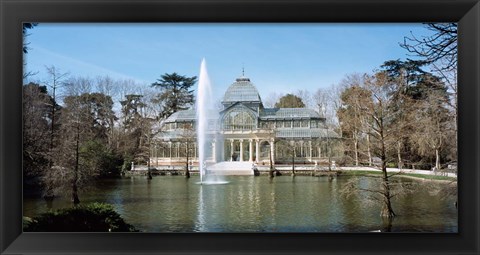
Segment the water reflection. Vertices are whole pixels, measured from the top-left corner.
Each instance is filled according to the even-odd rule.
[[[454,205],[455,198],[443,198],[441,194],[430,194],[426,189],[401,197],[396,197],[393,202],[394,210],[398,216],[392,221],[385,221],[379,216],[380,206],[374,203],[368,203],[367,195],[360,192],[349,197],[341,196],[340,191],[349,177],[341,177],[330,180],[326,177],[286,176],[272,178],[264,177],[228,177],[229,185],[198,185],[198,176],[187,179],[180,176],[160,176],[148,181],[143,177],[135,177],[100,181],[96,187],[81,196],[82,203],[97,202],[111,203],[127,222],[146,232],[369,232],[373,230],[400,232],[457,232],[457,211]],[[69,198],[55,199],[49,204],[39,197],[24,199],[24,214],[31,217],[50,208],[70,207]],[[368,178],[359,178],[359,184],[367,189],[379,184]]]

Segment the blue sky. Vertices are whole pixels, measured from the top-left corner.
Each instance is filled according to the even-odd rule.
[[[140,84],[149,85],[163,74],[174,72],[189,76],[198,76],[202,58],[206,59],[210,78],[214,87],[215,97],[221,97],[227,88],[241,73],[244,66],[246,75],[255,84],[264,99],[272,92],[288,93],[303,89],[312,91],[339,83],[346,74],[370,72],[387,60],[408,58],[407,52],[398,45],[411,31],[417,36],[427,35],[428,31],[420,23],[378,24],[205,24],[184,24],[174,23],[152,24],[63,24],[41,23],[31,31],[28,38],[30,50],[26,57],[28,71],[39,72],[29,80],[42,81],[46,79],[45,66],[55,66],[64,72],[68,72],[73,76],[93,77],[107,75],[115,79],[134,79]]]

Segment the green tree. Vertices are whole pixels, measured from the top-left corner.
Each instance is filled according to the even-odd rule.
[[[440,80],[440,78],[422,69],[429,62],[407,59],[406,61],[394,60],[387,61],[381,66],[381,70],[386,72],[390,86],[390,90],[398,104],[403,103],[401,102],[402,96],[405,96],[415,100],[426,99],[430,91],[437,90],[444,93],[444,101],[448,100],[447,88]]]
[[[79,152],[80,154],[81,164],[86,168],[90,169],[91,173],[95,176],[103,177],[110,176],[119,176],[120,174],[123,161],[122,157],[109,148],[104,142],[99,139],[95,139],[84,142],[82,145]]]
[[[87,93],[80,95],[79,99],[86,112],[85,117],[86,117],[85,122],[91,123],[91,127],[93,132],[94,138],[102,141],[103,142],[107,142],[108,136],[111,132],[110,130],[114,128],[114,123],[117,119],[113,110],[113,102],[112,98],[101,93]]]
[[[23,51],[24,53],[28,53],[28,42],[26,41],[26,37],[29,35],[28,32],[29,29],[33,29],[34,27],[38,25],[38,23],[25,22],[27,23],[23,23],[22,29],[24,40],[23,47]]]
[[[120,101],[122,108],[122,118],[123,134],[120,140],[121,147],[120,149],[123,153],[125,159],[138,159],[137,155],[140,153],[140,149],[142,146],[142,136],[144,129],[144,123],[143,112],[146,106],[146,104],[143,99],[143,95],[134,94],[130,94],[125,96],[125,100]],[[128,164],[131,162],[127,162]]]
[[[146,105],[143,100],[143,95],[133,94],[129,94],[125,96],[125,100],[120,101],[122,108],[122,114],[123,118],[122,123],[125,130],[132,132],[138,127],[142,117],[142,112]]]
[[[39,24],[37,23],[24,23],[22,24],[23,40],[23,47],[22,49],[24,54],[27,54],[29,49],[28,46],[29,42],[27,40],[28,35],[29,37],[28,30],[33,28]],[[36,74],[37,72],[28,71],[27,68],[26,62],[26,58],[23,58],[23,63],[24,67],[23,78],[24,80],[30,76],[32,76]]]
[[[186,110],[192,105],[194,101],[194,97],[192,88],[197,80],[197,76],[189,77],[181,75],[175,73],[161,75],[161,78],[151,85],[152,87],[159,88],[161,91],[156,98],[156,102],[163,105],[159,118],[168,118],[172,114],[180,110]]]
[[[282,97],[281,97],[277,103],[275,103],[275,108],[303,108],[306,106],[305,105],[300,97],[297,96],[292,94],[288,94]]]

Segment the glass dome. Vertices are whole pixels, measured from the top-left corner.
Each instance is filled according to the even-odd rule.
[[[235,82],[229,87],[225,93],[223,101],[224,103],[243,102],[260,102],[261,100],[258,91],[255,86],[251,83],[249,78],[243,76],[238,78],[237,78]]]

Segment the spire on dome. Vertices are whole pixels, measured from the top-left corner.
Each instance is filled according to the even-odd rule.
[[[241,82],[242,81],[246,82],[250,82],[250,79],[247,77],[245,77],[244,67],[242,63],[242,76],[236,79],[237,82]]]

